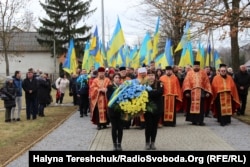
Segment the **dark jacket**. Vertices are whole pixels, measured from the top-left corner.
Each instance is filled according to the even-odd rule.
[[[6,96],[6,98],[4,100],[4,107],[7,108],[11,108],[16,106],[15,98],[16,96],[16,89],[14,84],[13,83],[11,84],[8,82],[7,81],[4,85],[4,87],[3,87],[1,92],[5,94]]]
[[[50,98],[50,84],[49,80],[39,79],[38,82],[38,88],[37,95],[38,103],[41,104],[49,104],[51,99]]]
[[[152,113],[157,114],[161,114],[163,111],[163,90],[164,92],[163,86],[159,81],[155,81],[155,83],[151,85],[149,86],[151,86],[153,90],[152,90],[148,92],[149,96],[149,102],[152,102],[157,105],[155,106],[157,107],[155,111]]]
[[[23,81],[23,86],[22,84],[23,89],[25,92],[25,98],[28,99],[32,99],[37,97],[37,96],[38,80],[34,78],[30,80],[31,79],[25,78]],[[32,90],[32,93],[29,93],[29,90]]]
[[[250,85],[250,75],[247,71],[245,72],[239,71],[239,72],[235,74],[234,79],[235,83],[237,87],[238,93],[243,95],[247,95],[248,93],[248,89]],[[245,88],[242,90],[240,90],[240,86],[242,86]]]
[[[22,80],[14,77],[13,83],[15,84],[16,90],[16,96],[20,97],[21,95],[22,97]]]
[[[113,117],[117,118],[121,118],[121,112],[119,111],[114,111],[114,109],[112,108],[108,108],[108,114],[109,118],[113,118]],[[108,101],[109,101],[113,93],[118,87],[114,84],[111,85],[110,84],[107,88],[107,92],[106,93]]]
[[[71,78],[69,84],[69,92],[73,93],[77,93],[77,77],[73,78]]]

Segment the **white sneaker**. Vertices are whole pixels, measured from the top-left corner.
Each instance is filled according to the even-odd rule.
[[[55,106],[58,106],[58,103],[55,103]]]

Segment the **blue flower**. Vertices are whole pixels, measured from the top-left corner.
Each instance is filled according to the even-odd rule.
[[[152,87],[148,85],[147,87],[146,85],[146,90],[151,91],[152,91]]]

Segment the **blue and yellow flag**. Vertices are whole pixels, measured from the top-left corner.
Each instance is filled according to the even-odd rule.
[[[84,53],[82,63],[82,69],[87,69],[88,63],[89,52],[90,44],[88,41],[85,45]]]
[[[96,55],[99,49],[99,43],[98,30],[97,26],[96,26],[93,36],[90,41],[90,43],[89,54],[93,56],[97,56]]]
[[[168,65],[167,59],[165,53],[166,52],[162,53],[155,58],[155,66],[158,68],[165,69],[166,65],[167,67]]]
[[[222,62],[217,51],[215,49],[214,54],[215,66],[216,70],[220,68],[219,67]]]
[[[205,51],[201,43],[199,41],[198,46],[198,48],[196,56],[196,60],[199,61],[200,61],[200,66],[203,70],[205,66]]]
[[[167,39],[165,49],[165,55],[167,60],[168,66],[173,66],[174,65],[173,58],[173,54],[171,40],[169,39]]]
[[[193,58],[193,56],[192,45],[190,41],[187,43],[186,43],[182,51],[182,53],[179,64],[180,67],[185,67],[187,65],[193,65],[194,56]]]
[[[74,40],[72,39],[70,39],[69,46],[65,61],[63,65],[63,70],[69,74],[76,74],[77,67],[78,65],[77,61],[76,56],[74,45]]]
[[[90,71],[91,67],[94,66],[95,58],[94,56],[90,56],[89,52],[90,44],[88,41],[85,46],[84,54],[82,64],[82,69],[87,69],[85,70]]]
[[[108,63],[109,63],[112,57],[113,56],[118,52],[121,47],[125,44],[125,40],[123,32],[121,26],[119,18],[118,18],[115,30],[114,31],[111,39],[109,43],[109,48],[107,52],[107,59]]]
[[[153,53],[151,55],[151,60],[154,60],[156,57],[158,53],[158,49],[159,39],[159,31],[160,17],[158,17],[156,27],[154,34],[153,41]]]
[[[100,46],[100,47],[97,52],[95,58],[95,69],[97,69],[102,66],[103,68],[104,64],[104,61],[103,56],[101,50],[101,42],[99,42],[98,46]]]
[[[122,49],[121,47],[117,55],[116,60],[116,66],[122,67],[120,66],[126,66],[126,61],[125,52],[125,48],[122,47]]]
[[[209,40],[207,51],[206,60],[205,64],[206,66],[210,66],[210,64],[212,61],[211,48],[210,42]]]
[[[143,40],[142,44],[138,53],[139,61],[140,64],[145,63],[146,65],[150,64],[152,51],[153,49],[150,33],[148,32],[147,32]]]
[[[182,37],[180,42],[178,44],[174,52],[176,52],[180,50],[185,46],[188,41],[190,41],[190,22],[188,21],[187,20],[186,25],[184,31],[184,33]]]
[[[137,57],[138,53],[138,49],[137,46],[138,45],[134,46],[133,50],[130,51],[130,60],[132,61],[130,61],[128,66],[131,67],[135,68],[135,69],[139,67],[139,57]]]

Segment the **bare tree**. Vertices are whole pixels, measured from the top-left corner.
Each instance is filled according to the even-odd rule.
[[[29,11],[30,10],[25,10],[24,17],[24,26],[23,24],[24,28],[23,27],[24,31],[28,32],[32,30],[33,30],[34,26],[33,23],[35,22],[36,18],[34,16],[33,12]]]
[[[8,55],[9,45],[11,40],[14,36],[15,34],[15,30],[12,28],[15,27],[23,28],[23,25],[25,25],[25,19],[23,19],[22,14],[22,9],[24,9],[27,4],[27,2],[30,0],[1,0],[0,3],[0,47],[2,51],[6,65],[6,75],[9,75],[9,62]]]
[[[250,27],[250,23],[249,10],[248,8],[250,4],[249,0],[209,0],[211,1],[203,0],[143,0],[143,5],[149,7],[145,10],[148,16],[161,16],[161,29],[162,37],[167,37],[172,39],[175,48],[183,35],[183,31],[185,24],[187,20],[191,21],[193,25],[197,29],[191,34],[193,38],[199,38],[201,34],[207,34],[213,29],[229,26],[230,28],[229,33],[228,31],[224,31],[220,38],[223,39],[227,35],[229,35],[231,39],[231,50],[232,64],[234,69],[237,69],[239,65],[239,55],[238,36],[238,32]]]

